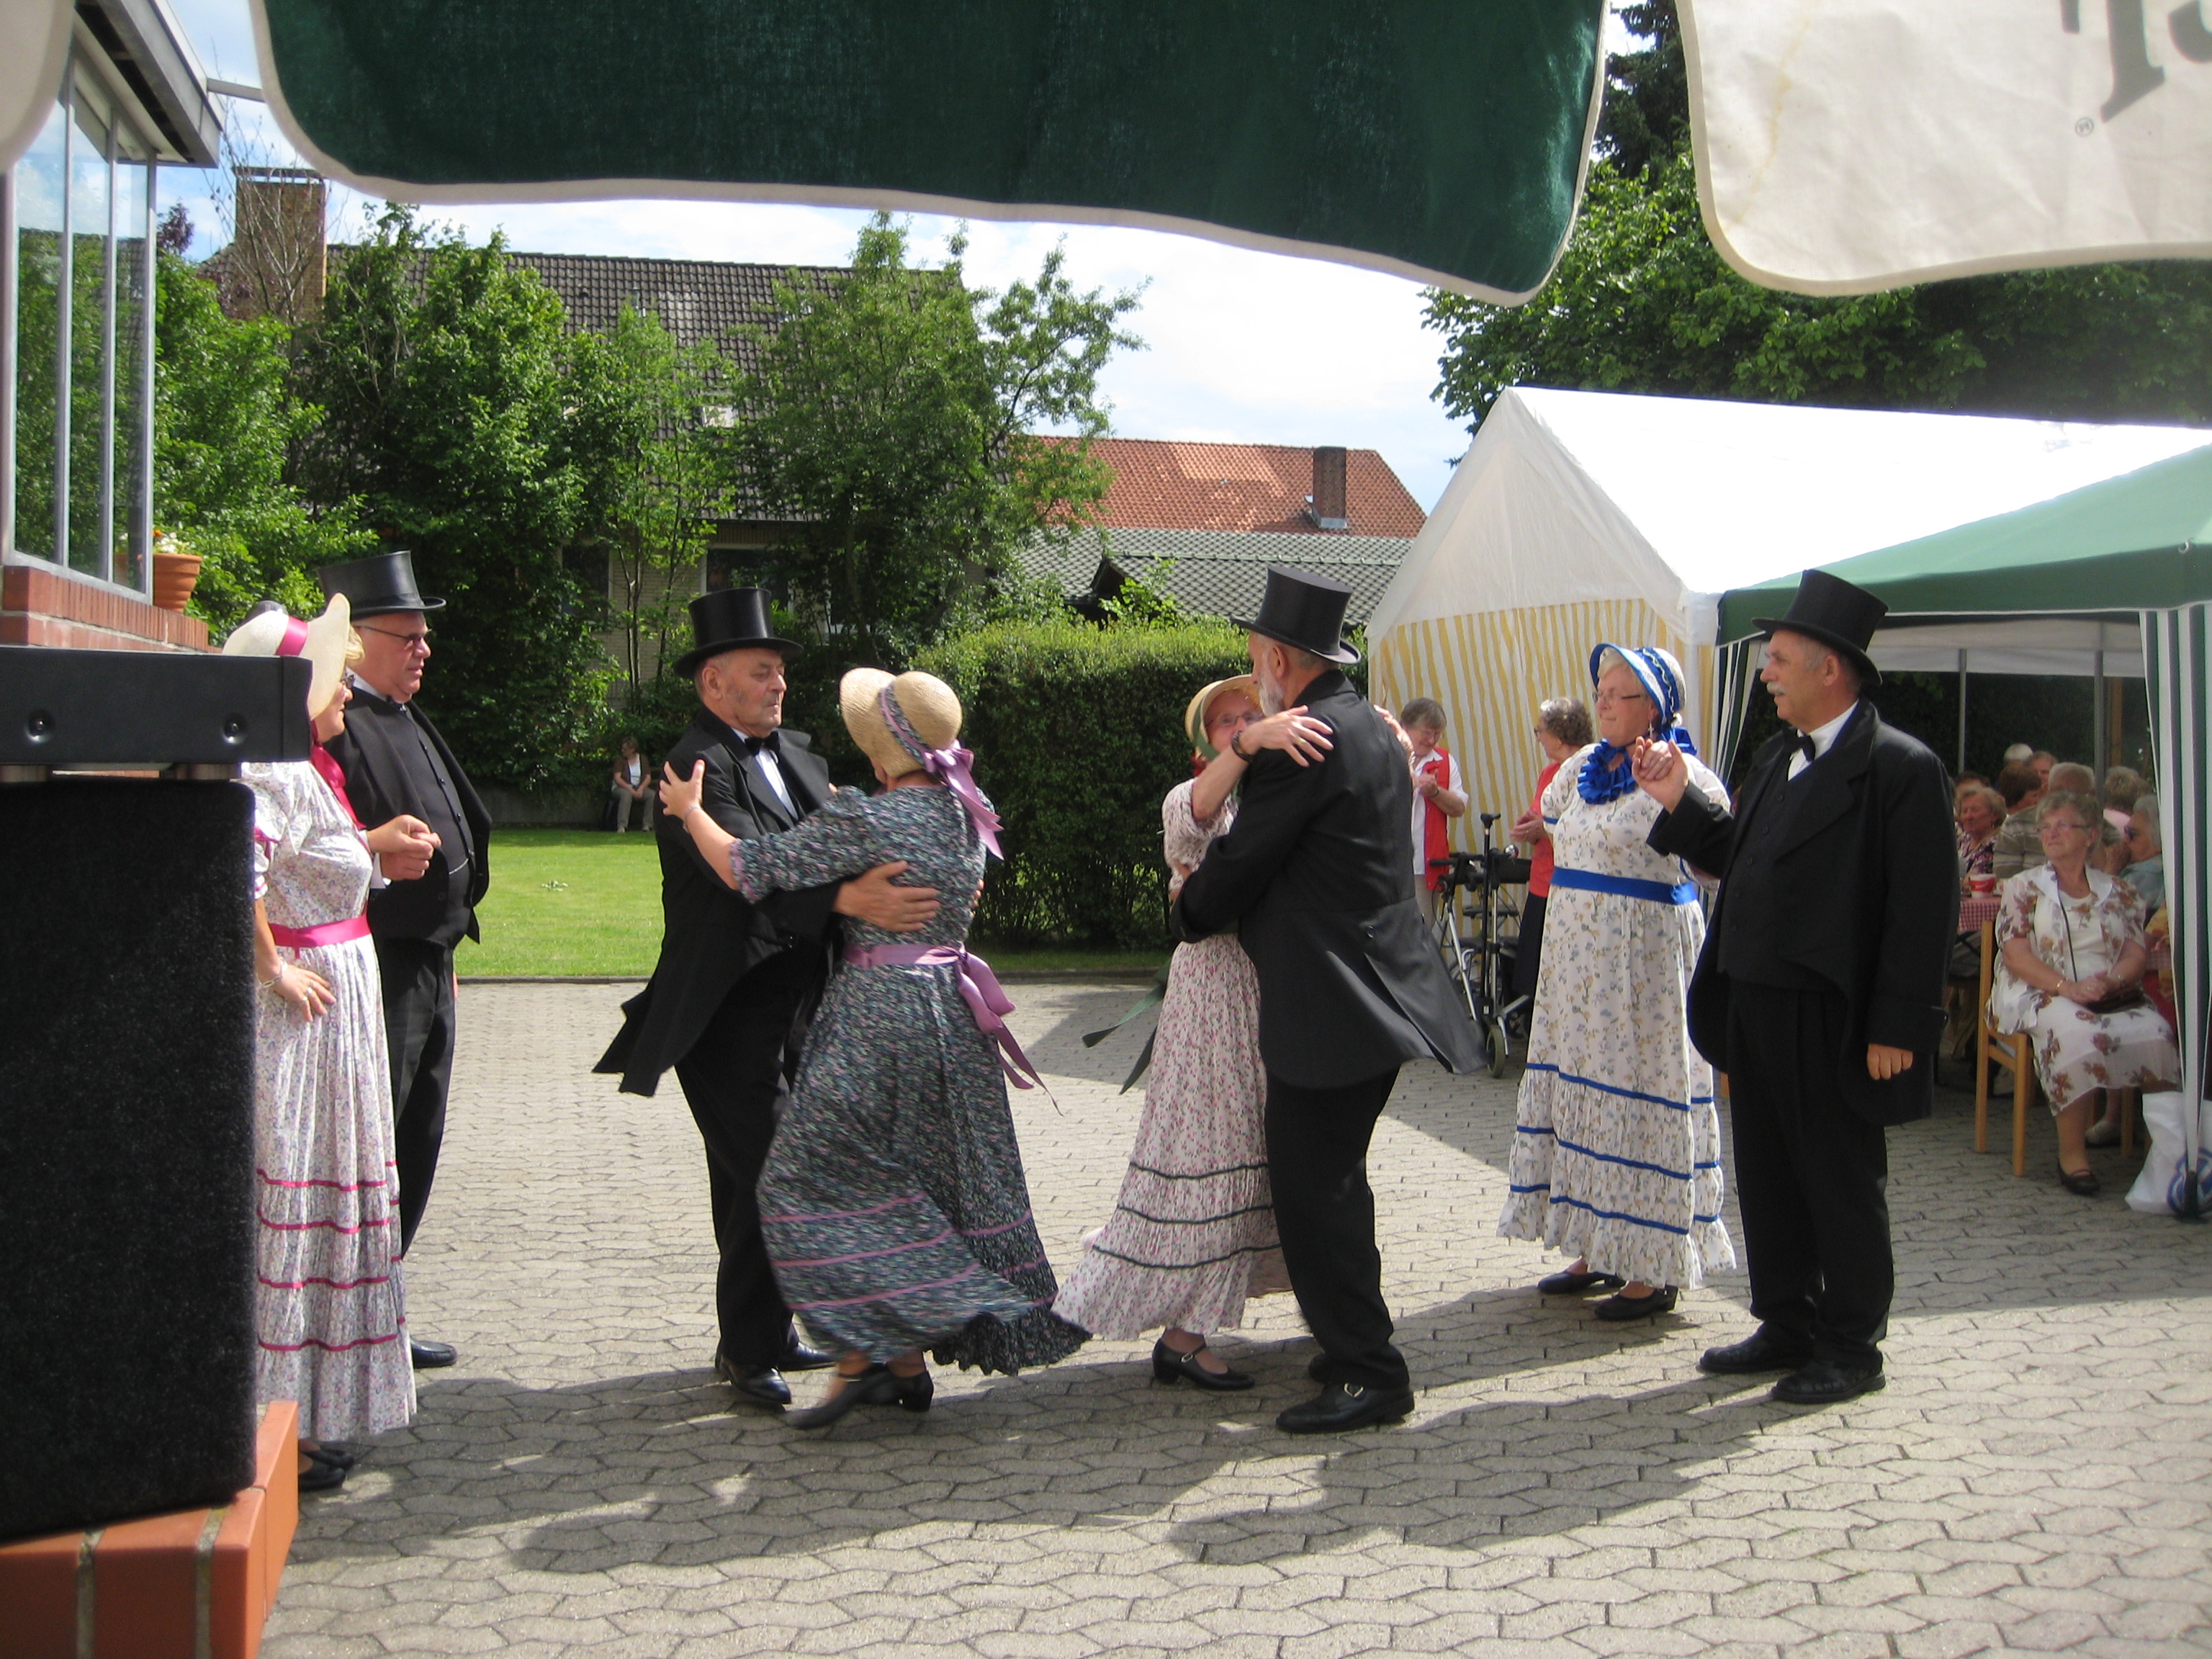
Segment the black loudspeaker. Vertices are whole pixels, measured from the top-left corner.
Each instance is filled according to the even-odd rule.
[[[0,646],[0,764],[128,768],[305,758],[313,739],[305,708],[313,670],[304,658],[230,658],[183,653],[82,651]]]
[[[138,1514],[225,1503],[251,1481],[253,1469],[254,1131],[250,791],[236,782],[65,779],[0,787],[0,863],[7,889],[0,939],[0,1539],[92,1526]],[[136,759],[191,758],[172,744],[145,750],[131,740]],[[96,653],[40,653],[59,670]],[[10,704],[11,744],[22,725]]]

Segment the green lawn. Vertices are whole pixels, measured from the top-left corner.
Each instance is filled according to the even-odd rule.
[[[493,840],[491,888],[479,911],[483,942],[461,944],[458,969],[463,975],[643,975],[652,972],[660,940],[659,868],[651,836],[562,830],[501,830]],[[1000,970],[1147,970],[1164,958],[1161,951],[1111,951],[987,950]]]

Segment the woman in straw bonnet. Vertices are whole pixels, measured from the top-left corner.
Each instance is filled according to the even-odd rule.
[[[1630,1320],[1672,1311],[1680,1285],[1701,1284],[1708,1269],[1734,1266],[1734,1251],[1721,1212],[1722,1177],[1713,1073],[1687,1036],[1687,988],[1705,935],[1705,919],[1686,867],[1645,844],[1660,805],[1636,786],[1629,751],[1637,738],[1668,734],[1688,757],[1689,735],[1675,724],[1682,702],[1682,672],[1667,651],[1600,644],[1590,658],[1599,742],[1567,758],[1541,799],[1555,851],[1541,965],[1500,1234],[1577,1253],[1580,1260],[1539,1284],[1547,1295],[1615,1290],[1595,1310],[1603,1320]],[[1725,786],[1699,761],[1689,759],[1692,779],[1713,799],[1727,799]]]
[[[1160,1010],[1143,1114],[1115,1212],[1104,1228],[1086,1240],[1084,1255],[1054,1304],[1056,1312],[1096,1335],[1127,1340],[1165,1327],[1151,1358],[1156,1379],[1219,1391],[1249,1389],[1255,1379],[1229,1368],[1206,1345],[1206,1333],[1238,1326],[1247,1297],[1287,1289],[1268,1184],[1263,1121],[1266,1077],[1258,1042],[1258,980],[1234,931],[1176,946]],[[1332,746],[1325,726],[1295,709],[1262,720],[1255,680],[1243,674],[1203,687],[1187,707],[1183,729],[1204,769],[1164,799],[1164,852],[1178,887],[1236,818],[1235,789],[1248,763],[1231,745],[1241,732],[1244,749],[1283,748],[1302,764]]]
[[[927,1410],[933,1392],[922,1351],[945,1363],[1008,1372],[1065,1358],[1085,1334],[1050,1311],[1057,1284],[1036,1233],[1006,1091],[1006,1074],[1025,1088],[1036,1076],[1000,1018],[1011,1009],[987,966],[963,949],[987,852],[997,852],[998,819],[969,775],[969,752],[955,745],[963,715],[951,689],[929,675],[854,669],[840,683],[842,715],[884,787],[872,797],[842,789],[796,830],[738,842],[699,807],[700,768],[686,781],[666,768],[660,799],[732,888],[755,902],[770,891],[812,888],[899,860],[908,863],[907,879],[944,894],[938,916],[917,933],[893,933],[849,920],[842,962],[812,1024],[799,1073],[757,1188],[763,1237],[786,1301],[817,1338],[843,1353],[825,1402],[792,1419],[800,1427],[826,1426],[860,1403]]]
[[[343,1444],[409,1422],[416,1405],[398,1261],[392,1097],[377,962],[363,908],[381,856],[395,875],[420,875],[433,844],[421,821],[403,816],[365,836],[345,795],[341,772],[323,745],[343,730],[349,694],[343,667],[361,653],[343,595],[313,622],[301,623],[273,605],[257,611],[235,629],[223,647],[226,656],[301,656],[313,668],[307,702],[315,739],[308,761],[246,763],[240,775],[252,792],[257,1000],[255,1063],[257,1226],[257,1399],[299,1402],[302,1491],[337,1486],[353,1460]]]

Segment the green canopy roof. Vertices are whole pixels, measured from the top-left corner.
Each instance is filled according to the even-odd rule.
[[[255,0],[270,107],[302,152],[335,179],[411,202],[515,201],[664,194],[870,206],[1188,229],[1274,251],[1323,254],[1504,301],[1522,299],[1547,279],[1570,228],[1597,106],[1603,0],[1396,0],[1386,6],[1347,6],[1328,0]]]
[[[2212,599],[2212,446],[2207,446],[2033,506],[1820,567],[1875,593],[1887,604],[1893,617],[2158,609]],[[1753,619],[1785,606],[1799,580],[1795,574],[1727,593],[1722,600],[1718,638],[1725,643],[1758,632]]]

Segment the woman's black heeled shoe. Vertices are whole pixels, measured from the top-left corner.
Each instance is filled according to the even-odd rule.
[[[2077,1196],[2095,1197],[2101,1192],[2101,1181],[2093,1168],[2077,1172],[2067,1170],[2062,1162],[2057,1167],[2057,1183],[2066,1191]]]
[[[322,1444],[312,1448],[302,1447],[305,1455],[318,1463],[342,1471],[349,1471],[356,1465],[356,1456],[349,1448],[340,1444]]]
[[[892,1396],[897,1405],[908,1412],[921,1413],[930,1410],[933,1399],[933,1382],[930,1372],[926,1369],[910,1376],[891,1372]]]
[[[1255,1380],[1252,1376],[1229,1370],[1218,1373],[1209,1371],[1200,1364],[1198,1357],[1204,1347],[1182,1354],[1170,1347],[1162,1340],[1156,1342],[1152,1355],[1152,1367],[1155,1381],[1170,1384],[1180,1379],[1189,1381],[1206,1389],[1220,1392],[1239,1392],[1254,1388]]]
[[[856,1406],[864,1403],[886,1403],[892,1400],[895,1380],[885,1365],[873,1363],[857,1374],[837,1373],[843,1384],[819,1406],[787,1413],[785,1421],[802,1430],[825,1428],[835,1424]]]
[[[1632,1297],[1618,1293],[1596,1304],[1593,1311],[1598,1319],[1615,1322],[1656,1316],[1672,1312],[1677,1305],[1679,1293],[1676,1287],[1669,1285],[1654,1289],[1640,1297]]]

